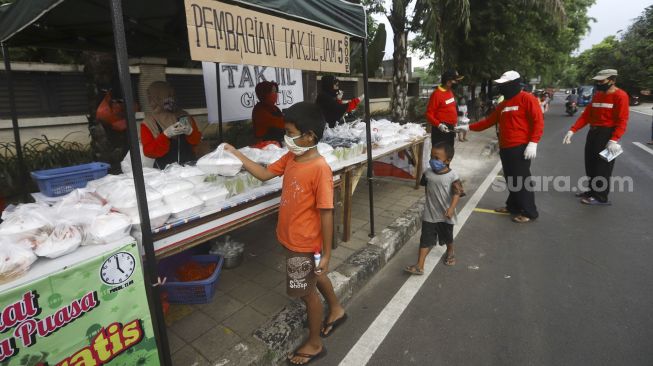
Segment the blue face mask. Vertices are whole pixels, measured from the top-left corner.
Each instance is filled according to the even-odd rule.
[[[447,166],[445,163],[439,160],[435,159],[431,159],[429,162],[430,167],[432,168],[434,172],[438,172],[446,168]]]

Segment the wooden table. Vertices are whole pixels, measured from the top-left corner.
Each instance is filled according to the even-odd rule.
[[[158,258],[166,257],[186,250],[268,216],[276,212],[279,206],[281,191],[281,182],[263,186],[229,200],[222,206],[153,230],[154,249]],[[342,241],[349,241],[351,237],[351,224],[352,196],[356,186],[365,171],[367,163],[367,154],[362,154],[352,159],[336,163],[333,167],[335,192],[341,192],[334,204],[335,208],[342,207],[342,214],[337,212],[334,226],[342,225]],[[422,174],[424,137],[407,143],[397,144],[373,149],[373,160],[377,160],[400,151],[406,150],[411,158],[415,163],[417,169],[416,173],[415,188],[419,187],[419,181]],[[342,215],[342,219],[337,218]]]

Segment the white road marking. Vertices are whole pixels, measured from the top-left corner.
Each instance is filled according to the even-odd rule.
[[[424,276],[411,276],[398,291],[340,363],[341,366],[357,366],[366,365],[370,359],[404,311],[440,261],[440,257],[444,254],[445,248],[437,245],[428,255],[424,270]],[[495,166],[465,205],[458,215],[459,225],[454,226],[454,239],[496,177],[501,168],[501,163],[497,162]]]
[[[653,114],[653,112],[645,112],[637,110],[632,109],[629,111],[641,114],[648,116],[652,116]]]
[[[639,147],[645,151],[653,155],[653,149],[650,148],[639,142],[633,142],[633,144]]]

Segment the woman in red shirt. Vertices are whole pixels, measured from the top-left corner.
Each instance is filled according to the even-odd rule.
[[[278,92],[279,90],[277,82],[264,81],[256,85],[255,91],[259,101],[254,107],[252,113],[252,120],[256,142],[267,141],[273,141],[282,142],[285,133],[284,128],[284,118],[282,112],[276,105],[278,98]]]
[[[174,90],[168,83],[161,81],[155,81],[148,87],[147,94],[151,112],[147,114],[141,125],[141,139],[143,146],[143,152],[145,156],[155,159],[155,168],[164,169],[167,165],[175,162],[181,164],[194,160],[193,146],[198,145],[202,137],[194,120],[187,112],[179,109],[176,103]]]

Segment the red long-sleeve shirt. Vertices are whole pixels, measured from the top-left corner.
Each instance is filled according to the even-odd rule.
[[[543,114],[538,99],[531,94],[523,91],[514,97],[499,104],[495,110],[486,118],[469,126],[470,130],[477,131],[482,131],[498,123],[499,125],[499,143],[501,148],[509,148],[529,143],[530,142],[538,143],[543,133],[544,123]]]
[[[590,126],[605,127],[615,127],[611,140],[618,141],[626,131],[629,114],[629,98],[626,92],[618,88],[614,93],[596,92],[592,99],[592,102],[586,107],[581,115],[570,130],[575,133],[589,123]]]
[[[143,145],[143,152],[145,156],[152,158],[159,158],[168,153],[170,146],[170,139],[162,132],[155,138],[149,128],[143,122],[141,125],[141,141]],[[185,136],[187,142],[191,145],[196,146],[201,140],[201,134],[193,118],[189,117],[193,130],[191,134]]]
[[[458,119],[455,97],[452,91],[438,86],[432,94],[429,101],[425,115],[428,121],[434,126],[438,126],[442,121],[455,126]]]

